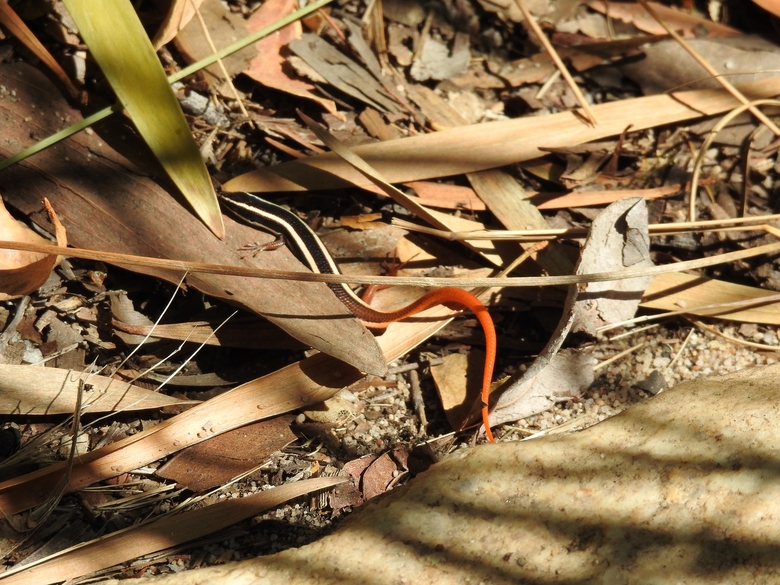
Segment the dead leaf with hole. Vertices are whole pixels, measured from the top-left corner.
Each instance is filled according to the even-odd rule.
[[[58,260],[56,256],[7,249],[0,251],[0,300],[11,300],[28,294],[36,290],[45,283]],[[49,242],[12,217],[0,198],[0,239],[8,241],[49,244]],[[59,222],[51,207],[45,202],[51,219],[55,224],[55,229],[59,246],[67,247],[67,239],[64,227]]]
[[[649,279],[636,278],[626,280],[591,283],[581,286],[570,286],[562,317],[549,342],[522,376],[503,391],[490,415],[490,426],[518,420],[550,408],[558,397],[578,396],[593,380],[592,357],[586,353],[570,350],[558,353],[569,331],[575,330],[592,334],[599,325],[623,320],[633,315]],[[646,207],[643,199],[628,199],[614,203],[605,209],[594,221],[576,270],[577,274],[614,271],[633,267],[650,266]]]

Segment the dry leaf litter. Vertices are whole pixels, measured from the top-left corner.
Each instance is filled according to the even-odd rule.
[[[377,463],[378,494],[399,484],[443,455],[470,446],[472,435],[451,435],[427,372],[427,362],[475,341],[467,336],[446,349],[434,341],[406,360],[394,362],[386,379],[360,383],[339,393],[327,415],[313,411],[299,415],[294,426],[300,438],[296,443],[270,457],[250,476],[198,504],[238,497],[306,477],[339,473],[345,466],[365,456],[393,456],[364,460],[365,467]],[[518,440],[544,432],[579,430],[604,420],[678,382],[776,362],[775,354],[742,347],[681,321],[674,321],[616,337],[611,333],[580,346],[598,365],[636,345],[631,353],[597,370],[597,381],[580,395],[559,401],[553,408],[495,430],[502,441]],[[115,341],[100,322],[110,313],[105,298],[128,288],[142,313],[156,316],[172,288],[107,269],[113,280],[106,288],[98,267],[72,261],[35,297],[18,330],[20,335],[4,348],[4,360],[36,364],[50,355],[45,343],[79,344],[56,358],[58,367],[81,367],[94,358],[101,366],[118,364]],[[476,71],[464,56],[462,38],[456,38],[446,19],[435,19],[433,33],[458,44],[447,54],[441,41],[429,40],[411,74],[416,79],[452,78],[436,92],[463,118],[472,122],[516,115],[543,107],[548,111],[578,107],[566,86],[556,83],[541,101],[527,86],[506,97],[485,81],[482,90],[475,80],[491,78],[501,63],[522,53],[505,21],[490,18],[471,5],[465,13],[478,28],[480,19],[491,23],[480,32],[486,45],[470,49],[486,61],[488,71]],[[138,559],[113,574],[127,577],[184,570],[267,554],[309,542],[322,535],[363,500],[356,491],[303,498],[201,541]],[[154,475],[157,463],[121,478],[130,483],[108,482],[103,494],[98,489],[64,497],[34,544],[24,544],[5,561],[9,565],[132,524],[140,517],[166,512],[187,494],[170,495]],[[232,174],[281,160],[275,150],[246,145],[249,133],[236,121],[230,129],[218,130],[211,161],[215,170]],[[623,146],[625,154],[652,166],[655,162],[647,153],[659,143],[684,183],[691,158],[685,147],[687,137],[675,131],[639,133]],[[255,127],[273,137],[312,140],[309,132],[274,111],[276,105],[267,100],[251,105]],[[79,442],[92,448],[157,424],[163,414],[144,419],[120,416],[117,423],[96,423]],[[709,178],[734,185],[741,180],[736,148],[727,146],[707,152]],[[725,334],[772,346],[779,345],[774,327],[715,323]],[[369,140],[352,112],[338,116],[323,116],[337,135]],[[754,210],[767,210],[775,169],[767,167],[762,181],[753,186],[749,201]],[[609,71],[596,70],[592,78],[606,84],[591,95],[595,102],[626,96],[625,87],[608,85],[614,80]],[[422,430],[406,365],[417,361],[428,428]],[[189,367],[192,374],[209,371],[220,361],[240,354],[208,349]],[[500,359],[503,374],[514,374],[525,366],[516,366],[534,352],[513,349],[511,340]],[[363,195],[351,194],[351,209],[324,209],[324,215],[372,211],[383,204]],[[49,421],[19,420],[10,426],[19,430],[22,444],[53,426]],[[407,30],[421,23],[393,24],[391,55],[402,64]],[[560,212],[550,223],[564,226],[583,225],[594,216],[591,209]],[[671,256],[698,251],[702,243],[682,236],[665,240],[666,250]],[[230,107],[194,119],[195,133],[203,140]],[[686,215],[682,201],[651,207],[651,213],[678,221]],[[269,371],[301,354],[266,354],[256,372]],[[38,453],[38,463],[62,457],[59,436]],[[159,349],[137,357],[127,370],[139,371],[165,353]],[[518,87],[524,64],[505,64],[501,85],[516,78]],[[68,523],[73,528],[65,539],[38,546]],[[776,289],[776,271],[758,273],[759,282]],[[108,502],[135,495],[134,505],[111,510]],[[371,80],[372,97],[355,99],[386,100],[385,90]],[[341,8],[340,16],[359,15],[363,8],[350,2]],[[171,321],[194,312],[192,307],[177,306]],[[200,309],[209,304],[191,293],[185,300]],[[212,392],[187,392],[188,399],[208,399]],[[737,275],[751,278],[752,266],[742,265]],[[4,544],[18,543],[18,534],[8,531]],[[10,304],[0,312],[6,323],[14,309]],[[538,349],[545,340],[541,333],[529,342]],[[312,55],[299,46],[298,57],[304,61]],[[387,125],[388,131],[397,131],[403,124]],[[162,369],[172,370],[176,360],[170,360]],[[397,206],[385,206],[385,211],[402,212]],[[593,20],[583,15],[582,30]],[[728,210],[728,196],[717,203]],[[643,177],[652,185],[652,168]],[[204,105],[184,105],[193,112]],[[574,170],[581,163],[568,156]],[[531,187],[541,183],[529,175]],[[327,80],[341,88],[342,80]],[[240,11],[252,12],[239,2]],[[239,359],[251,362],[245,353]]]

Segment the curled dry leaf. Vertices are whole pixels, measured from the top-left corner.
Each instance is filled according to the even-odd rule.
[[[0,300],[7,300],[26,295],[38,289],[48,278],[51,271],[58,262],[58,257],[44,254],[11,250],[1,250],[0,255]],[[12,217],[0,199],[0,239],[8,241],[49,244],[49,242]],[[57,241],[60,246],[67,247],[67,239],[64,228],[59,221],[48,201],[43,201],[55,226]]]
[[[648,216],[644,200],[633,198],[620,201],[607,207],[594,221],[580,258],[578,273],[608,272],[626,269],[650,268],[653,264],[649,254]],[[652,276],[624,280],[588,283],[579,289],[578,299],[575,305],[576,320],[573,326],[574,331],[594,335],[599,327],[629,319],[634,316],[644,291],[652,280]]]
[[[558,397],[579,395],[582,388],[588,386],[593,380],[591,356],[575,351],[557,353],[571,329],[592,334],[599,325],[623,320],[634,315],[642,294],[650,279],[639,278],[631,280],[590,283],[583,287],[571,286],[564,308],[563,316],[551,339],[522,377],[513,383],[501,395],[490,417],[491,426],[521,419],[549,408]],[[626,199],[610,205],[594,220],[590,235],[585,244],[576,272],[580,274],[618,270],[629,267],[650,266],[646,207],[643,199]]]

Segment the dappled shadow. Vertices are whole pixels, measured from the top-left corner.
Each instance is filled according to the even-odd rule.
[[[283,575],[294,582],[343,583],[387,583],[413,579],[419,583],[575,583],[724,582],[770,582],[780,571],[780,455],[777,451],[780,391],[754,382],[730,380],[684,385],[584,432],[515,444],[489,445],[456,454],[404,487],[366,506],[331,536],[311,545],[253,561],[247,565],[271,582]]]

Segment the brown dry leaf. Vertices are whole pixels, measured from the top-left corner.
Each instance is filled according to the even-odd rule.
[[[780,301],[775,300],[776,293],[762,289],[689,274],[671,273],[656,276],[646,289],[641,303],[642,307],[667,311],[685,311],[693,315],[712,316],[722,320],[773,325],[780,325]],[[747,308],[733,307],[726,307],[697,310],[696,308],[726,303],[750,302],[756,300],[756,304]],[[760,303],[761,298],[767,298],[766,302]]]
[[[382,217],[382,213],[374,213],[370,214],[365,214],[357,216],[340,216],[341,226],[357,230],[376,229],[384,228],[385,224],[381,221]]]
[[[201,492],[213,487],[224,484],[259,465],[275,452],[283,449],[298,438],[290,430],[290,425],[295,418],[291,415],[284,415],[244,426],[222,434],[178,453],[156,471],[156,475],[176,482],[177,486],[196,492]]]
[[[289,42],[288,47],[293,52],[330,84],[346,94],[380,111],[399,112],[399,107],[393,98],[366,69],[339,51],[319,36],[312,34],[304,34],[298,39]]]
[[[500,78],[512,87],[518,87],[528,84],[540,83],[551,75],[557,69],[550,56],[546,53],[539,53],[531,57],[521,59],[500,65],[489,62],[488,66],[492,73]]]
[[[468,187],[423,181],[412,181],[404,185],[414,190],[418,197],[420,204],[427,206],[448,209],[465,209],[471,211],[485,211],[486,207],[483,201],[479,199],[474,190]]]
[[[473,348],[468,354],[454,353],[444,356],[442,363],[429,366],[433,380],[448,422],[452,429],[461,429],[470,417],[474,396],[479,394],[481,380],[479,376],[484,365],[485,353]]]
[[[564,195],[554,194],[537,194],[529,196],[538,209],[569,209],[575,207],[587,207],[608,204],[623,199],[639,197],[650,199],[668,197],[678,193],[684,188],[680,183],[661,187],[646,189],[613,190],[575,191]]]
[[[703,89],[720,87],[719,83],[710,77],[679,43],[673,40],[668,40],[644,47],[644,59],[620,65],[620,70],[630,79],[639,85],[645,95],[657,94],[676,89]],[[739,43],[740,39],[719,40],[695,39],[688,41],[689,45],[717,71],[724,74],[737,71],[739,83],[746,83],[772,77],[775,73],[779,50],[776,44],[754,38],[748,38]]]
[[[168,10],[163,22],[151,42],[157,51],[164,45],[171,41],[190,21],[194,16],[196,11],[204,0],[171,0]]]
[[[258,240],[267,241],[274,237],[224,218],[228,237],[220,242],[186,209],[145,173],[158,168],[152,158],[142,157],[147,150],[120,118],[112,118],[94,128],[95,132],[79,134],[3,171],[0,177],[0,189],[7,202],[46,227],[50,225],[38,202],[47,195],[64,218],[71,243],[75,246],[143,256],[200,261],[239,266],[274,267],[284,270],[307,270],[286,248],[251,258],[242,258],[241,247]],[[346,309],[325,284],[248,279],[201,274],[188,276],[187,282],[202,292],[226,300],[265,317],[303,343],[356,365],[364,371],[382,373],[386,365],[372,336]],[[31,135],[48,136],[61,128],[63,119],[81,119],[81,114],[69,106],[50,82],[38,71],[21,63],[0,65],[0,84],[17,93],[18,99],[0,101],[1,129],[6,140],[0,147],[0,156],[8,156],[33,142]],[[177,284],[182,276],[180,271],[133,268]],[[136,161],[131,162],[109,146],[115,142]],[[65,159],[68,163],[68,173],[59,172]]]
[[[6,583],[16,585],[28,584],[41,585],[69,580],[157,551],[177,546],[212,533],[277,506],[286,501],[319,490],[326,489],[347,481],[343,478],[325,477],[300,481],[280,486],[245,497],[226,500],[205,507],[145,523],[69,548],[54,555],[7,572],[2,576]]]
[[[231,12],[218,0],[203,0],[199,9],[215,48],[220,49],[226,47],[250,34],[246,21],[241,15]],[[175,46],[188,63],[193,63],[212,54],[212,52],[199,19],[191,19],[175,36]],[[251,59],[255,57],[255,49],[249,46],[226,57],[221,60],[229,75],[233,76],[243,71]],[[219,83],[225,82],[224,75],[218,64],[213,64],[200,72],[209,83]]]
[[[672,28],[687,38],[694,38],[703,36],[700,31],[704,31],[708,37],[729,37],[742,35],[739,31],[712,21],[708,19],[674,9],[655,2],[648,2],[652,9]],[[592,9],[614,19],[618,19],[624,22],[632,24],[642,31],[654,35],[666,35],[665,29],[637,3],[615,2],[607,2],[603,0],[589,0],[585,3]]]
[[[0,365],[0,414],[45,415],[72,414],[75,410],[80,381],[85,383],[85,389],[82,399],[82,407],[86,413],[97,413],[156,409],[173,405],[197,404],[197,401],[177,399],[118,380],[95,374],[80,373],[65,369],[47,367],[33,368],[28,365]]]
[[[389,452],[385,452],[369,465],[362,475],[362,490],[364,499],[369,500],[386,492],[388,488],[394,479],[394,473],[399,473],[398,465],[393,459]]]
[[[648,279],[636,278],[631,280],[590,283],[584,286],[570,286],[561,320],[546,346],[522,376],[501,392],[495,407],[490,414],[490,426],[521,419],[549,408],[558,396],[577,396],[583,387],[587,387],[593,379],[592,358],[583,352],[558,352],[571,329],[593,333],[599,324],[623,320],[634,314]],[[635,199],[616,202],[604,210],[593,222],[590,234],[583,248],[576,272],[580,274],[624,269],[628,267],[649,265],[649,237],[647,231],[647,214],[645,201]]]
[[[159,337],[154,337],[148,336],[152,333],[154,326],[154,322],[150,320],[147,316],[137,311],[126,293],[122,293],[117,295],[112,295],[109,300],[110,304],[112,319],[135,328],[142,327],[147,333],[129,333],[125,330],[121,330],[117,331],[117,336],[127,345],[134,346],[159,341]]]
[[[290,77],[281,50],[291,41],[301,37],[302,31],[300,22],[297,21],[259,41],[255,45],[256,55],[243,73],[261,84],[290,94],[317,102],[330,113],[336,113],[336,105],[332,100],[323,98],[314,93],[315,86],[296,77]],[[246,24],[249,31],[254,32],[266,27],[292,12],[297,5],[293,0],[268,0],[252,13]]]
[[[112,326],[120,332],[137,337],[143,337],[154,334],[152,340],[161,339],[188,341],[192,343],[228,347],[238,347],[252,349],[306,349],[304,345],[288,335],[274,325],[263,319],[252,315],[232,316],[220,307],[215,307],[202,314],[203,319],[181,323],[150,325],[129,324],[117,319],[112,319]]]
[[[74,100],[80,97],[81,91],[73,83],[70,78],[57,61],[7,2],[1,2],[0,7],[0,21],[8,32],[9,32],[20,41],[52,72]]]
[[[0,300],[10,300],[30,293],[36,290],[45,283],[58,260],[57,256],[48,255],[37,253],[12,250],[1,250],[0,256]],[[0,198],[0,239],[8,241],[46,244],[50,242],[40,236],[28,227],[11,216],[5,207],[4,202]],[[50,219],[54,222],[59,246],[67,247],[67,241],[65,231],[46,200],[45,204],[50,212]]]
[[[740,106],[739,102],[722,90],[703,90],[622,100],[598,105],[592,107],[600,122],[596,128],[587,125],[572,112],[470,125],[439,132],[355,147],[352,151],[374,168],[391,184],[455,175],[503,166],[544,156],[544,149],[567,148],[578,144],[620,135],[629,124],[638,130],[715,115]],[[372,183],[332,152],[253,171],[235,178],[225,184],[225,189],[231,191],[272,192],[346,188],[355,185],[366,186]],[[780,94],[780,78],[776,77],[738,87],[751,100]]]
[[[776,16],[780,16],[780,2],[777,0],[752,0],[759,6]]]

